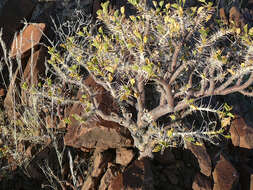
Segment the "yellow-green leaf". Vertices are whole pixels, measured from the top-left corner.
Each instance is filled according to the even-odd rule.
[[[204,7],[199,7],[197,11],[197,14],[199,14],[203,11]]]
[[[130,80],[130,84],[133,86],[135,83],[135,79],[133,78],[131,79]]]
[[[168,117],[172,118],[170,119],[174,121],[175,119],[176,121],[176,116],[173,114]]]
[[[154,149],[153,148],[152,152],[157,152],[161,151],[162,148],[161,145],[156,145]]]
[[[109,66],[105,67],[105,69],[106,70],[112,73],[114,72],[114,68],[112,66]]]
[[[174,128],[171,128],[171,129],[167,131],[167,137],[171,137],[173,134]]]
[[[146,44],[148,40],[147,36],[144,36],[143,40],[144,44]]]
[[[230,125],[231,119],[230,117],[225,117],[227,118],[223,118],[221,121],[221,127],[223,128]]]
[[[250,27],[248,34],[251,36],[253,36],[253,26],[251,29]]]
[[[125,7],[121,7],[121,9],[120,10],[122,15],[126,14],[125,13]]]

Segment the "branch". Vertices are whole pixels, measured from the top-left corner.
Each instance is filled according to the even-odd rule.
[[[178,57],[178,56],[181,50],[183,43],[183,42],[178,43],[180,44],[176,44],[174,53],[173,53],[171,65],[170,72],[173,73],[174,72],[178,59],[177,61]],[[167,72],[169,72],[168,70]]]
[[[137,76],[137,89],[139,96],[137,98],[137,108],[138,112],[137,117],[137,124],[139,127],[143,125],[142,119],[141,119],[143,115],[144,109],[145,99],[144,82],[144,78],[141,76]]]
[[[167,105],[172,109],[174,108],[174,99],[172,95],[171,85],[170,85],[167,83],[162,79],[154,79],[154,81],[162,86],[165,91],[166,96],[165,96],[167,101]]]
[[[169,107],[169,105],[168,104],[162,105],[161,105],[155,108],[146,114],[150,115],[150,117],[153,118],[151,119],[155,121],[156,120],[162,116],[166,114],[174,112],[174,108]]]
[[[207,94],[212,95],[214,91],[215,87],[214,76],[214,68],[212,67],[211,66],[210,70],[209,74],[210,72],[209,83],[209,89],[207,90]]]
[[[187,61],[185,62],[176,69],[176,71],[175,71],[170,79],[169,84],[172,84],[180,74],[186,67],[192,63],[192,61]]]
[[[219,95],[225,95],[235,92],[240,91],[245,94],[247,93],[244,91],[243,90],[250,86],[253,82],[253,75],[251,72],[249,79],[243,84],[239,86],[235,85],[226,89],[219,93]]]

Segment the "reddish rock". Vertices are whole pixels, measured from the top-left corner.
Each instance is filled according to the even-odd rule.
[[[112,166],[108,168],[106,172],[103,176],[101,180],[100,185],[98,189],[101,190],[108,190],[112,189],[112,186],[110,185],[112,182],[117,176],[118,174],[119,176],[119,171],[118,167],[116,167],[112,165]],[[120,190],[119,188],[118,190]]]
[[[91,174],[92,177],[101,177],[101,176],[105,171],[108,165],[108,162],[112,160],[112,155],[109,151],[105,151],[103,152],[95,152],[95,153],[94,157],[95,155],[93,166],[93,170]]]
[[[108,190],[117,190],[121,189],[128,190],[153,190],[153,177],[149,159],[144,159],[139,160],[135,160],[128,168],[127,167],[123,174],[119,174],[111,183],[109,186]]]
[[[11,45],[14,35],[17,30],[21,29],[23,25],[21,22],[25,19],[29,21],[30,18],[35,7],[37,3],[37,1],[27,0],[8,0],[4,6],[1,13],[0,18],[0,28],[3,28],[3,39],[6,44],[8,50],[10,49]],[[0,58],[1,56],[1,51],[0,53]]]
[[[83,106],[79,104],[74,104],[70,112],[70,117],[71,123],[67,129],[67,133],[64,138],[65,144],[71,146],[78,148],[83,148],[87,149],[94,148],[105,150],[111,148],[130,147],[133,146],[133,141],[130,132],[125,128],[118,124],[114,122],[102,120],[103,119],[94,116],[88,121],[84,123],[80,123],[71,115],[76,114],[82,117],[83,110]],[[112,99],[108,93],[101,86],[96,84],[92,78],[93,77],[88,77],[84,83],[88,86],[92,88],[97,93],[96,98],[99,105],[99,109],[106,114],[111,114],[111,112],[116,112],[118,111]],[[77,96],[81,98],[81,90]]]
[[[22,76],[22,72],[20,71],[23,71],[24,67],[26,64],[26,60],[24,59],[21,60],[21,64],[20,68],[22,69],[16,69],[16,70],[13,74],[10,82],[6,96],[4,100],[4,106],[8,116],[10,117],[8,118],[13,118],[14,114],[15,106],[16,105],[20,103],[20,85],[21,81],[20,79]],[[18,117],[19,113],[17,111],[15,116]]]
[[[4,96],[5,94],[5,90],[2,88],[0,88],[0,96]]]
[[[90,176],[89,176],[84,183],[81,190],[97,190],[98,183],[98,179],[94,178]]]
[[[212,165],[210,157],[206,150],[205,146],[203,145],[201,146],[195,145],[191,143],[187,143],[187,148],[194,154],[198,161],[201,173],[202,173],[207,176],[210,176],[211,174],[212,169]]]
[[[66,145],[71,146],[78,148],[82,148],[89,149],[96,148],[101,150],[105,150],[109,148],[131,147],[133,144],[130,135],[128,135],[126,130],[116,123],[102,120],[98,121],[94,121],[90,122],[87,124],[82,124],[78,126],[74,127],[71,125],[72,128],[68,127],[68,131],[64,139]]]
[[[41,48],[33,53],[30,57],[25,68],[24,73],[22,77],[24,82],[26,82],[30,88],[33,84],[36,88],[37,84],[38,86],[39,78],[43,78],[43,77],[45,74],[45,69],[46,49],[43,47],[41,47]],[[23,90],[23,97],[25,93]],[[24,97],[23,98],[24,100]]]
[[[234,6],[230,8],[229,13],[229,20],[230,24],[234,24],[237,27],[243,27],[245,24],[245,22],[242,14],[240,13],[239,8],[238,8]]]
[[[45,24],[43,23],[39,23],[37,24],[31,24],[29,25],[21,32],[19,34],[13,41],[11,47],[10,58],[14,57],[20,53],[20,55],[24,56],[25,53],[32,48],[33,48],[38,45],[42,36],[43,32],[45,29]]]
[[[133,151],[125,148],[118,148],[120,149],[116,149],[116,163],[121,165],[126,166],[130,163],[134,156],[134,155]]]
[[[123,180],[123,175],[121,172],[119,175],[114,178],[113,178],[108,187],[108,190],[122,190],[125,189],[124,190],[127,188],[124,188]]]
[[[32,56],[33,58],[30,57],[28,61],[26,61],[26,58],[23,58],[21,62],[21,68],[23,69],[16,69],[9,86],[8,89],[5,100],[4,101],[4,105],[10,118],[14,117],[13,116],[14,104],[14,99],[15,97],[15,102],[16,104],[21,101],[20,96],[21,93],[22,95],[22,99],[23,103],[28,103],[29,99],[29,93],[27,98],[27,92],[24,91],[26,90],[20,89],[20,87],[22,82],[26,82],[29,86],[30,85],[34,84],[35,86],[38,84],[38,80],[39,76],[43,76],[45,69],[45,63],[44,65],[45,59],[45,55],[46,51],[42,46],[37,52],[36,50]],[[21,72],[24,70],[24,73]],[[31,69],[32,67],[32,71],[31,73]]]
[[[221,19],[224,23],[224,24],[228,24],[228,22],[225,12],[224,8],[220,8],[219,10],[219,14]]]
[[[207,177],[202,175],[203,174],[197,173],[195,176],[192,186],[192,189],[195,190],[212,190],[212,187],[211,182]]]
[[[238,146],[244,148],[252,149],[253,147],[253,127],[246,124],[245,120],[241,117],[237,117],[232,123],[230,129],[231,136],[232,142],[234,146]]]
[[[232,190],[237,184],[239,180],[239,175],[237,171],[229,161],[227,160],[221,155],[219,160],[215,167],[213,174],[214,185],[213,190]]]

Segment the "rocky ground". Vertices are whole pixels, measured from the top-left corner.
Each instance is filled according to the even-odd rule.
[[[5,152],[8,147],[8,132],[4,126],[10,123],[6,120],[13,115],[13,89],[17,88],[19,81],[21,70],[15,71],[15,66],[11,82],[9,78],[8,69],[3,67],[0,83],[0,132],[0,189],[13,190],[47,189],[118,190],[122,189],[133,190],[147,189],[164,190],[253,190],[253,103],[251,99],[237,94],[216,98],[222,103],[226,102],[233,107],[234,119],[230,124],[231,139],[223,140],[221,144],[217,146],[207,144],[199,146],[188,143],[187,149],[181,148],[174,148],[166,149],[163,154],[155,153],[154,159],[144,159],[138,160],[136,150],[133,146],[133,141],[128,131],[113,123],[95,118],[88,124],[73,122],[68,126],[64,123],[56,121],[53,117],[44,117],[49,127],[54,132],[55,138],[45,136],[39,144],[26,143],[27,138],[23,140],[16,151],[25,156],[17,161],[16,157]],[[43,76],[45,69],[44,62],[47,52],[43,44],[48,44],[43,32],[49,39],[54,40],[53,22],[51,18],[59,18],[59,22],[66,19],[70,18],[76,8],[81,9],[87,13],[96,16],[95,12],[99,7],[98,0],[54,1],[9,0],[0,2],[0,28],[3,28],[3,39],[12,58],[18,57],[19,53],[13,44],[21,38],[28,39],[33,35],[33,44],[29,41],[22,44],[21,53],[22,75],[26,81],[38,82],[39,77]],[[224,7],[218,10],[221,17],[229,23],[233,20],[240,26],[251,21],[253,9],[241,9],[233,5],[232,8]],[[113,108],[111,98],[105,94],[98,95],[97,99],[102,109],[109,111]],[[76,103],[69,107],[65,107],[63,111],[55,111],[59,114],[80,114],[83,108]],[[15,41],[14,34],[22,29],[24,25],[20,22],[25,20],[29,23],[22,33]],[[84,81],[97,89],[104,90],[89,77]],[[123,5],[124,1],[113,1],[115,5],[119,7]],[[0,50],[0,59],[5,53]],[[30,76],[30,72],[34,73],[32,80]],[[33,54],[30,52],[33,47]],[[31,63],[33,66],[31,71]]]

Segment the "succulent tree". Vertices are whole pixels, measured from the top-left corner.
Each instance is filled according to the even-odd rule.
[[[148,8],[143,1],[129,0],[130,4],[136,9],[136,15],[126,16],[124,6],[117,10],[109,10],[109,2],[102,3],[102,9],[97,12],[99,22],[95,24],[88,24],[81,18],[70,25],[63,25],[56,30],[60,35],[61,43],[49,48],[50,58],[49,63],[60,80],[84,90],[81,103],[87,108],[87,118],[94,114],[104,119],[118,123],[129,130],[136,146],[140,152],[140,157],[151,156],[153,151],[157,151],[169,146],[176,146],[180,144],[185,144],[189,141],[199,145],[203,140],[215,143],[215,139],[224,132],[227,119],[233,116],[228,105],[218,108],[201,100],[217,95],[226,95],[235,92],[239,92],[247,96],[252,96],[251,85],[253,80],[252,65],[253,44],[251,36],[253,31],[246,26],[242,29],[233,27],[224,27],[220,24],[215,24],[213,4],[202,1],[200,7],[183,8],[183,2],[178,4],[165,4],[162,0],[158,3],[154,1],[154,8]],[[118,112],[108,114],[100,110],[95,96],[96,92],[82,82],[83,76],[82,68],[111,95],[120,108]],[[194,112],[203,113],[215,113],[222,122],[220,127],[206,120],[200,127],[186,125],[183,119]],[[64,27],[68,28],[68,33],[63,31]],[[68,101],[63,99],[57,103]]]

